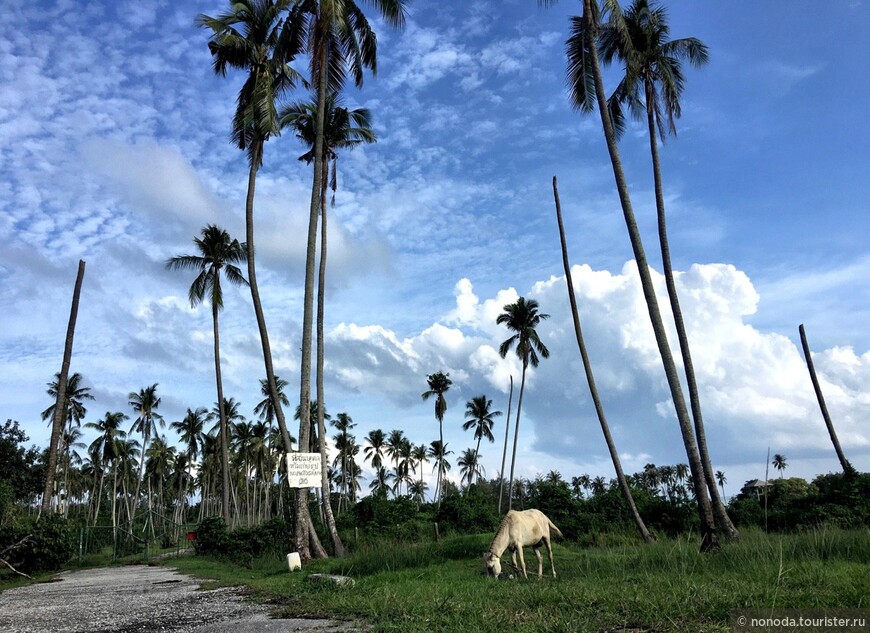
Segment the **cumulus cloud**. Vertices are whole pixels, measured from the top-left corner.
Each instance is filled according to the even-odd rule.
[[[761,332],[745,321],[763,300],[746,275],[730,264],[698,264],[676,275],[690,341],[712,450],[719,463],[743,463],[760,441],[783,451],[817,455],[827,451],[827,434],[820,420],[804,362],[795,343],[781,334]],[[330,333],[330,343],[337,348],[335,376],[347,385],[376,392],[403,406],[409,405],[408,384],[424,384],[425,373],[449,369],[457,390],[447,395],[458,405],[480,391],[506,394],[511,374],[518,386],[521,365],[512,354],[503,360],[496,350],[508,333],[494,322],[504,305],[517,299],[516,289],[504,289],[489,298],[478,297],[469,278],[456,282],[454,309],[414,336],[402,340],[384,327],[343,324]],[[582,264],[572,270],[585,335],[598,385],[620,450],[645,459],[674,463],[686,460],[634,261],[627,263],[619,274],[594,269]],[[523,410],[532,450],[568,461],[596,463],[605,449],[587,391],[569,314],[564,276],[555,276],[534,285],[529,294],[551,318],[540,325],[539,334],[552,353],[535,371],[530,368]],[[870,399],[860,391],[870,374],[870,352],[860,355],[850,348],[836,348],[818,354],[817,362],[845,450],[865,452],[870,436],[860,423],[870,412]],[[663,310],[668,308],[663,276],[652,270]],[[454,445],[464,440],[451,432]]]

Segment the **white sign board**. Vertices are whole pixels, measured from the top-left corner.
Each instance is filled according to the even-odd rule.
[[[320,453],[288,453],[286,456],[287,476],[289,487],[294,488],[320,487],[322,474]]]

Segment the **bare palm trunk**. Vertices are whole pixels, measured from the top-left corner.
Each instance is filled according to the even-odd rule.
[[[246,205],[246,232],[248,281],[251,293],[263,351],[265,369],[269,391],[284,446],[286,452],[292,452],[292,447],[275,381],[270,344],[256,278],[254,234],[253,209],[257,173],[262,157],[264,140],[259,139],[251,160]]]
[[[504,473],[506,458],[508,442],[510,423],[513,388],[513,377],[511,374],[510,379],[510,385],[508,411],[506,421],[505,438],[500,473],[499,497],[498,510],[500,515],[502,511],[502,501],[505,478]]]
[[[673,356],[671,352],[649,269],[640,233],[633,210],[618,150],[613,126],[610,118],[597,52],[597,26],[593,22],[590,0],[584,0],[584,14],[585,30],[590,40],[588,46],[599,112],[603,125],[605,139],[610,157],[619,196],[653,330],[671,393],[688,459],[697,500],[702,536],[701,551],[717,550],[719,545],[713,513],[704,478],[700,457]]]
[[[670,254],[659,156],[656,133],[655,116],[653,108],[654,96],[650,84],[645,82],[647,115],[654,180],[658,227],[664,274],[685,372],[694,426],[704,478],[710,496],[712,507],[717,523],[729,540],[738,540],[740,535],[728,515],[718,491],[711,459],[708,450],[699,394],[688,338],[678,296]]]
[[[42,502],[40,511],[46,513],[50,511],[58,458],[58,451],[66,410],[66,395],[68,383],[68,378],[81,289],[86,265],[84,261],[80,260],[78,266],[66,336],[61,370],[59,375],[49,448],[48,462],[46,466],[46,476]]]
[[[320,213],[321,225],[321,249],[318,278],[317,299],[317,324],[316,395],[318,404],[317,421],[320,443],[319,450],[321,458],[321,501],[327,529],[335,556],[340,557],[344,556],[344,547],[337,531],[331,505],[327,458],[326,433],[324,418],[325,405],[324,382],[324,325],[327,248],[327,175],[329,164],[327,160],[322,160]]]
[[[230,483],[229,456],[229,435],[223,396],[221,363],[220,356],[219,313],[219,307],[212,300],[213,331],[215,371],[219,417],[219,428],[221,447],[222,493],[223,516],[225,524],[229,526],[231,521],[229,497]],[[248,247],[252,249],[253,245]]]
[[[311,359],[317,231],[323,174],[324,152],[324,114],[326,106],[327,84],[327,51],[323,43],[316,53],[319,76],[317,80],[318,94],[315,128],[314,159],[314,172],[310,205],[305,276],[300,382],[300,426],[299,441],[300,449],[308,446],[310,418],[311,380]],[[295,535],[297,550],[303,560],[310,558],[307,532],[310,521],[298,520],[308,516],[308,489],[299,489],[296,502],[297,514],[297,522]],[[324,43],[325,38],[319,40]]]
[[[804,325],[800,323],[799,332],[806,362],[811,379],[817,398],[818,403],[831,440],[845,476],[849,477],[855,474],[855,469],[846,458],[842,450],[826,405],[819,381],[816,375],[807,339],[805,332]]]
[[[569,298],[576,337],[584,368],[589,389],[615,471],[620,488],[631,513],[635,524],[645,542],[650,543],[656,542],[656,538],[648,530],[640,515],[621,465],[621,461],[615,446],[598,392],[581,328],[570,266],[558,192],[556,177],[553,177],[553,184],[556,212],[561,244],[563,264],[565,272]]]
[[[521,414],[521,410],[524,393],[524,387],[527,367],[528,363],[524,357],[521,378],[521,385],[518,403],[518,407],[515,422],[515,428],[513,444],[508,495],[508,510],[512,509],[515,464],[517,447],[519,426]]]

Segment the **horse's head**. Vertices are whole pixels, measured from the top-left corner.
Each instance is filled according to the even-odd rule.
[[[483,556],[485,569],[488,576],[497,579],[501,572],[501,562],[499,557],[495,555],[492,551],[487,551]]]

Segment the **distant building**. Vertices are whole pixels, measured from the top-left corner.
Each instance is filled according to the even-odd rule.
[[[770,485],[768,481],[756,479],[746,482],[741,489],[740,494],[743,496],[747,496],[754,492],[757,497],[760,497],[764,489]]]

